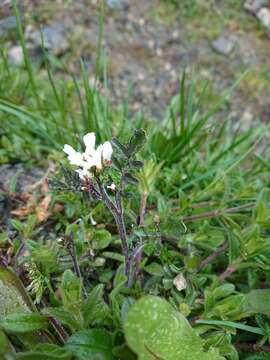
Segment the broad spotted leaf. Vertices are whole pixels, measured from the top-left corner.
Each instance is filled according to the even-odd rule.
[[[161,360],[220,360],[225,359],[219,355],[217,350],[211,349],[206,353],[203,348],[203,341],[195,332],[184,317],[177,311],[166,301],[158,297],[152,296],[145,296],[138,301],[133,305],[128,313],[124,327],[126,338],[130,347],[138,356],[138,360],[152,360],[156,359]]]

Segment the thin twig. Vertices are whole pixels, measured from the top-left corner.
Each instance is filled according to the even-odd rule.
[[[223,245],[216,250],[216,251],[211,254],[205,259],[201,262],[198,268],[198,271],[200,271],[204,269],[208,264],[214,260],[220,255],[226,251],[228,247],[228,243],[226,240]]]
[[[74,238],[72,233],[67,235],[66,235],[64,239],[65,246],[69,254],[72,261],[73,266],[74,270],[75,273],[78,278],[82,279],[81,273],[77,258],[74,243]]]
[[[118,229],[121,241],[123,254],[125,258],[125,272],[127,276],[128,280],[128,285],[130,285],[130,277],[132,269],[131,268],[131,256],[127,238],[124,216],[122,206],[121,193],[121,189],[117,191],[116,196],[116,204],[112,201],[103,186],[98,176],[96,176],[96,180],[99,190],[101,196],[107,207],[110,211],[114,218]]]
[[[232,264],[227,267],[224,272],[221,273],[218,278],[219,278],[219,281],[222,282],[224,281],[234,273],[238,268],[238,264],[234,263],[236,264]]]
[[[270,353],[270,346],[258,346],[257,344],[241,343],[237,343],[233,345],[239,349],[248,352],[266,352]]]
[[[58,335],[59,338],[63,344],[67,341],[68,337],[68,335],[65,330],[57,319],[52,316],[50,316],[49,315],[48,320]]]
[[[205,218],[213,217],[217,217],[222,216],[225,214],[234,213],[236,213],[242,210],[248,209],[254,207],[254,203],[250,203],[236,207],[229,208],[222,210],[216,210],[205,212],[200,214],[182,217],[181,220],[185,222],[193,221]]]

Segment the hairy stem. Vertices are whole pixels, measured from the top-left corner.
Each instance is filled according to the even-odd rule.
[[[112,214],[115,220],[118,230],[122,246],[123,254],[125,258],[125,272],[128,279],[128,286],[132,286],[131,276],[132,268],[132,260],[127,239],[126,230],[123,211],[122,206],[121,191],[118,190],[116,193],[116,204],[113,203],[103,186],[98,176],[96,176],[96,179],[100,194],[107,207]]]

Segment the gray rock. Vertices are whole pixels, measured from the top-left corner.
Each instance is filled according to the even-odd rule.
[[[20,193],[27,192],[28,187],[34,184],[42,178],[46,172],[46,169],[31,167],[24,164],[19,164],[11,165],[7,164],[5,165],[0,165],[0,185],[6,189],[9,189],[10,182],[16,178],[16,192]]]
[[[14,16],[10,16],[0,20],[0,38],[5,38],[9,36],[11,34],[9,33],[15,32],[16,28],[16,19]]]
[[[8,51],[8,59],[10,64],[16,66],[23,66],[24,64],[24,57],[22,47],[18,45],[16,45],[11,47]],[[41,47],[31,46],[28,43],[27,46],[28,53],[32,61],[36,63],[40,63],[44,60],[43,54],[43,50]]]
[[[262,7],[257,14],[257,18],[260,20],[261,24],[267,28],[270,32],[270,11],[268,8]]]
[[[11,65],[20,66],[22,66],[24,61],[23,52],[22,47],[18,45],[11,47],[8,52],[8,56],[9,62]]]
[[[212,48],[218,53],[222,55],[227,56],[233,51],[235,44],[235,40],[231,37],[220,36],[220,37],[213,41],[212,44]]]
[[[256,14],[263,6],[267,5],[268,0],[246,0],[244,4],[244,9],[254,14]]]
[[[60,23],[53,23],[53,24],[45,26],[42,29],[43,39],[44,43],[44,47],[50,51],[57,56],[62,54],[69,48],[69,44],[66,37],[66,30],[64,25]],[[32,43],[32,47],[35,46],[40,48],[42,45],[42,38],[40,32],[35,30],[33,31],[31,30],[27,32],[26,36],[31,43]]]
[[[109,8],[113,10],[128,10],[130,4],[129,0],[106,0],[106,3]]]

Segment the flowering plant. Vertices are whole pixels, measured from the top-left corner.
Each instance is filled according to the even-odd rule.
[[[84,148],[82,152],[76,151],[72,146],[65,144],[63,151],[67,154],[70,165],[77,167],[74,171],[63,167],[65,182],[54,179],[50,181],[51,187],[62,191],[66,190],[80,192],[84,192],[91,201],[102,201],[111,213],[116,223],[121,241],[122,250],[125,260],[125,274],[127,277],[128,286],[132,286],[135,272],[133,266],[134,260],[136,256],[140,251],[141,245],[134,245],[128,237],[125,222],[123,203],[123,198],[129,195],[125,189],[128,184],[136,185],[138,181],[132,174],[134,170],[143,167],[143,163],[136,159],[136,154],[144,144],[145,140],[145,132],[142,130],[136,130],[134,134],[126,144],[123,144],[115,138],[110,141],[107,141],[95,148],[96,138],[94,132],[86,134],[83,138]]]
[[[105,165],[111,165],[111,158],[113,150],[110,142],[106,141],[105,143],[100,145],[95,150],[95,144],[96,138],[94,132],[84,135],[83,139],[85,146],[85,151],[82,153],[75,151],[70,145],[66,144],[65,145],[63,150],[68,156],[69,161],[71,165],[75,165],[79,168],[75,171],[77,171],[81,179],[84,180],[88,178],[92,178],[96,172],[101,172]]]

